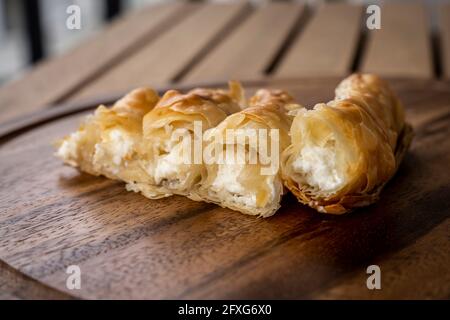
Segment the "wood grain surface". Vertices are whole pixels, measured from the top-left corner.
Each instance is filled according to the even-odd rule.
[[[444,79],[450,80],[450,3],[443,4],[438,8],[439,24],[439,34],[437,43],[440,48],[440,53],[442,56],[441,62],[442,64],[442,71]]]
[[[262,77],[286,78],[343,76],[354,71],[374,71],[386,77],[428,78],[441,76],[449,80],[450,43],[449,30],[450,5],[428,8],[439,11],[439,34],[435,33],[428,22],[426,8],[420,5],[407,3],[388,4],[382,8],[382,30],[368,31],[365,27],[365,6],[342,3],[327,4],[319,6],[300,4],[293,1],[262,4],[253,2],[240,1],[230,5],[221,3],[181,2],[153,5],[126,14],[72,50],[48,60],[26,72],[21,76],[0,88],[0,124],[11,121],[24,114],[44,110],[68,101],[77,103],[95,97],[120,93],[128,88],[140,85],[153,85],[172,86],[180,83],[188,84],[192,81],[219,81],[229,78],[258,80]]]
[[[369,31],[367,48],[363,56],[361,71],[366,72],[375,72],[384,77],[404,77],[428,79],[433,77],[432,41],[430,35],[430,28],[429,13],[424,5],[416,2],[410,3],[387,3],[381,7],[381,29]]]
[[[158,38],[132,54],[124,61],[118,64],[100,76],[87,87],[76,94],[76,99],[93,97],[98,95],[102,95],[112,92],[120,92],[144,85],[159,85],[169,83],[191,63],[214,43],[218,37],[223,36],[225,32],[233,27],[237,20],[248,7],[245,1],[233,4],[211,4],[189,3],[190,11],[185,10],[183,16],[178,20],[172,21],[173,26]]]
[[[281,210],[272,218],[259,219],[209,204],[194,202],[180,197],[152,200],[125,191],[122,183],[80,173],[63,165],[53,155],[52,141],[74,130],[84,114],[77,114],[41,123],[37,126],[16,132],[0,140],[0,173],[2,177],[0,188],[0,258],[8,267],[2,276],[11,277],[16,273],[22,277],[9,284],[8,298],[189,298],[434,298],[450,298],[449,263],[450,178],[447,173],[450,159],[450,88],[445,83],[422,81],[391,81],[406,106],[408,120],[413,123],[416,135],[411,148],[397,174],[385,188],[378,203],[342,217],[325,216],[301,205],[290,194],[284,197]],[[331,99],[337,80],[323,80],[262,82],[257,86],[270,86],[287,89],[308,106]],[[369,291],[366,286],[366,267],[372,264],[380,264],[382,275],[382,291]],[[66,267],[74,264],[80,266],[82,282],[80,291],[66,289]]]
[[[197,65],[192,68],[182,80],[185,83],[200,81],[220,80],[225,81],[229,79],[242,79],[240,80],[257,79],[263,77],[267,69],[276,57],[280,49],[291,31],[296,28],[304,9],[303,5],[284,2],[269,3],[257,10],[242,23],[230,36],[226,38]]]
[[[350,72],[355,57],[361,31],[362,6],[343,3],[328,3],[321,6],[311,14],[310,20],[293,43],[278,67],[275,71],[276,77],[333,77],[344,76]]]
[[[183,12],[188,10],[187,4],[177,3],[166,5],[160,5],[133,12],[121,19],[114,22],[111,26],[65,54],[46,61],[34,68],[23,77],[0,87],[0,122],[4,122],[27,112],[41,110],[51,104],[65,100],[70,93],[87,85],[99,75],[103,73],[114,65],[127,58],[130,53],[136,51],[144,43],[149,43],[171,25],[170,21],[179,18]]]

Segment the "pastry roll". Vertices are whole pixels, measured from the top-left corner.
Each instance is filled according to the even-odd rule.
[[[147,197],[154,199],[164,197],[173,194],[186,195],[201,178],[203,168],[201,151],[194,148],[202,145],[202,136],[204,131],[217,125],[228,116],[245,108],[246,104],[242,87],[236,82],[229,82],[229,90],[211,89],[195,89],[185,94],[172,90],[167,91],[152,111],[145,115],[143,122],[143,142],[140,149],[141,159],[141,166],[152,179],[143,183],[137,181],[129,183],[126,189],[141,193]],[[186,154],[189,154],[186,162]]]
[[[297,197],[299,201],[321,212],[335,214],[341,214],[358,207],[369,205],[377,200],[382,188],[395,173],[412,138],[412,127],[405,122],[403,106],[384,81],[374,75],[369,74],[351,75],[337,86],[335,99],[331,102],[318,104],[311,110],[305,110],[296,115],[290,132],[292,143],[282,154],[282,174],[285,184]]]
[[[145,179],[145,172],[139,168],[139,164],[136,160],[138,148],[141,142],[142,134],[142,120],[145,114],[149,112],[155,106],[159,99],[158,95],[154,90],[147,88],[141,88],[133,91],[118,101],[110,108],[101,105],[96,110],[94,114],[87,117],[78,130],[57,143],[58,149],[56,154],[66,163],[88,173],[95,175],[103,175],[109,178],[131,181],[138,178]]]
[[[206,170],[199,187],[188,195],[192,200],[211,202],[243,213],[265,217],[273,215],[279,207],[283,190],[283,186],[279,170],[279,153],[291,143],[288,134],[293,117],[288,112],[301,107],[293,103],[293,98],[283,91],[273,90],[260,90],[249,101],[249,108],[228,117],[220,124],[206,133],[205,138],[204,162]]]

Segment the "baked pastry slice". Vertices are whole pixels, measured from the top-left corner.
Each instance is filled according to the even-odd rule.
[[[300,108],[287,93],[277,90],[260,90],[250,100],[248,108],[227,118],[215,128],[208,131],[205,136],[205,156],[209,155],[209,160],[205,159],[205,170],[200,184],[188,195],[192,200],[211,202],[243,213],[265,217],[273,215],[279,207],[283,190],[283,186],[279,170],[279,153],[291,143],[288,133],[293,117],[289,115],[290,111]]]
[[[147,197],[154,199],[164,197],[172,194],[185,195],[200,181],[204,167],[202,163],[202,138],[203,132],[217,125],[228,116],[246,107],[246,103],[243,90],[238,82],[229,82],[229,90],[213,89],[195,89],[185,94],[172,90],[167,91],[152,111],[145,115],[143,122],[143,138],[139,153],[141,166],[152,179],[142,182],[138,180],[127,183],[127,190],[140,192]]]
[[[295,117],[291,130],[292,144],[282,153],[282,173],[285,184],[297,197],[299,201],[321,212],[336,214],[341,214],[358,207],[369,205],[377,200],[382,188],[395,173],[412,139],[412,127],[405,122],[403,106],[384,81],[372,74],[355,74],[342,81],[336,89],[336,98],[331,102],[318,104],[311,110],[301,112]]]
[[[110,108],[100,105],[93,115],[87,116],[78,130],[57,143],[58,148],[56,154],[66,163],[88,173],[95,175],[103,175],[109,178],[130,181],[137,179],[144,181],[148,178],[137,162],[137,150],[141,142],[142,134],[142,120],[145,114],[154,108],[159,99],[158,95],[154,90],[147,88],[141,88],[133,91],[118,101]]]

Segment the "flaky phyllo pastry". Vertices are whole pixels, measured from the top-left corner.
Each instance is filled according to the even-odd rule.
[[[321,212],[339,214],[370,204],[377,200],[382,188],[395,173],[411,141],[412,129],[405,121],[403,107],[384,81],[373,75],[351,75],[337,87],[335,100],[315,105],[313,110],[304,109],[285,91],[262,89],[247,101],[240,83],[230,82],[228,90],[214,89],[195,89],[185,93],[169,90],[160,98],[154,90],[145,88],[135,90],[110,107],[99,106],[93,115],[88,116],[77,131],[58,142],[57,154],[67,164],[94,175],[102,175],[125,182],[127,190],[141,193],[148,198],[155,199],[176,194],[186,196],[194,200],[210,202],[248,214],[266,217],[273,215],[280,206],[281,199],[286,187],[295,194],[299,201]]]
[[[283,190],[283,185],[279,168],[280,150],[284,150],[290,143],[289,132],[293,117],[288,113],[300,107],[288,93],[282,91],[261,89],[249,100],[249,107],[238,113],[231,115],[217,126],[206,133],[205,140],[205,151],[213,154],[219,150],[224,157],[220,158],[211,157],[215,160],[204,164],[206,168],[202,182],[190,194],[191,199],[212,202],[244,213],[266,217],[274,214],[279,207]],[[227,132],[235,133],[227,138]]]
[[[377,200],[383,186],[394,174],[411,141],[413,128],[405,122],[403,107],[384,81],[373,75],[364,75],[353,75],[342,81],[336,89],[336,96],[333,101],[316,105],[313,110],[299,112],[295,118],[291,130],[292,143],[282,154],[282,172],[285,184],[297,197],[299,201],[312,207],[321,212],[336,214],[342,214],[354,208],[369,205]]]
[[[203,168],[201,161],[194,161],[199,155],[194,154],[194,133],[202,135],[203,131],[215,127],[228,116],[241,110],[246,104],[243,91],[239,83],[231,82],[229,91],[209,89],[195,89],[185,94],[172,90],[167,91],[151,112],[146,114],[143,120],[143,136],[140,153],[140,164],[151,178],[150,182],[146,180],[141,183],[138,178],[133,182],[128,182],[127,190],[139,191],[147,197],[152,198],[160,198],[173,194],[186,195],[190,192],[194,185],[200,182]],[[183,161],[184,152],[191,153],[192,161],[187,162]],[[186,148],[185,139],[189,139],[190,150]],[[200,135],[196,141],[202,142]],[[195,132],[195,125],[200,129]]]
[[[111,107],[100,106],[93,115],[87,117],[78,131],[59,141],[57,155],[68,164],[94,175],[103,175],[109,178],[121,180],[127,183],[127,190],[139,192],[150,198],[159,198],[177,194],[187,194],[193,185],[201,179],[202,166],[195,164],[185,164],[179,159],[183,151],[181,142],[175,136],[193,139],[194,123],[201,123],[202,131],[214,127],[231,114],[240,111],[246,104],[243,91],[239,83],[231,82],[229,91],[217,89],[195,89],[185,94],[173,90],[167,91],[161,99],[154,90],[144,88],[133,91]]]
[[[102,105],[97,108],[94,114],[87,117],[78,130],[57,143],[58,147],[57,155],[66,163],[94,175],[103,175],[112,179],[119,179],[125,181],[132,181],[137,175],[142,182],[149,178],[139,165],[137,151],[141,142],[142,132],[142,120],[145,114],[154,108],[159,99],[158,93],[151,89],[141,88],[133,91],[117,102],[110,109]]]

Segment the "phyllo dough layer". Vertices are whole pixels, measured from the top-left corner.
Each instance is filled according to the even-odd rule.
[[[266,217],[274,214],[279,207],[283,190],[283,186],[279,172],[279,161],[280,151],[287,147],[290,142],[288,134],[293,117],[288,115],[289,111],[301,107],[293,103],[293,98],[283,91],[275,90],[260,90],[250,100],[248,108],[227,118],[215,128],[208,131],[205,141],[205,149],[209,149],[213,155],[217,149],[222,152],[222,160],[215,159],[213,163],[205,164],[206,170],[199,188],[193,190],[189,196],[191,199],[212,202],[244,213]],[[230,129],[237,135],[231,140],[227,140],[226,135]],[[266,148],[262,155],[259,149],[261,143],[266,144]],[[227,149],[235,155],[227,158]],[[252,136],[257,143],[250,144],[250,140]],[[240,160],[238,148],[242,149]],[[254,162],[250,162],[251,154],[254,158]],[[260,138],[259,133],[263,134]]]
[[[159,99],[158,95],[153,89],[141,88],[133,91],[118,101],[110,109],[102,105],[96,109],[95,114],[87,116],[77,131],[58,142],[57,155],[66,163],[94,175],[103,175],[109,178],[122,180],[128,182],[137,179],[144,181],[149,179],[139,165],[137,152],[142,139],[142,119],[156,104]]]
[[[405,120],[403,106],[386,83],[373,74],[353,75],[342,81],[336,89],[334,101],[315,105],[311,111],[296,103],[290,95],[280,90],[261,89],[247,101],[240,83],[230,81],[228,90],[216,89],[195,89],[185,93],[170,89],[160,98],[154,90],[146,88],[134,90],[109,108],[101,106],[85,120],[77,131],[58,142],[57,155],[67,164],[94,175],[101,175],[126,182],[127,190],[141,193],[148,198],[157,199],[175,194],[187,196],[193,200],[211,202],[243,213],[265,217],[271,216],[278,210],[285,187],[294,193],[300,202],[324,213],[341,214],[376,201],[383,187],[395,173],[412,139],[412,128]]]
[[[403,107],[385,82],[376,76],[368,74],[353,75],[342,81],[336,89],[336,98],[331,102],[318,104],[311,110],[300,112],[295,118],[290,132],[292,143],[282,154],[282,172],[285,184],[297,197],[299,201],[325,213],[342,214],[354,208],[370,204],[377,200],[382,187],[394,174],[412,138],[412,130],[410,125],[405,123]]]
[[[190,192],[194,185],[200,182],[203,166],[201,162],[196,160],[194,156],[201,158],[201,154],[194,155],[194,141],[195,127],[198,126],[197,135],[197,144],[202,142],[202,136],[203,132],[217,125],[228,116],[245,108],[246,104],[242,87],[236,82],[230,82],[229,90],[211,89],[195,89],[185,94],[172,90],[167,91],[152,111],[145,115],[143,122],[143,141],[140,152],[141,156],[141,165],[152,179],[143,183],[129,183],[126,189],[140,192],[148,198],[159,198],[173,194],[184,195]],[[184,152],[190,154],[190,161],[183,161]],[[189,140],[190,149],[187,149],[185,139]]]

